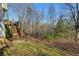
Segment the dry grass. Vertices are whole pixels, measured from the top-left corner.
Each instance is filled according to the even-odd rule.
[[[37,42],[28,40],[29,41],[25,41],[21,40],[23,41],[15,41],[13,42],[13,46],[12,46],[9,48],[5,49],[4,54],[5,55],[18,56],[58,56],[63,55],[59,49],[53,48],[48,48],[50,47],[41,42]]]
[[[76,44],[75,41],[71,40],[73,41],[65,40],[61,40],[57,41],[54,41],[48,45],[50,46],[50,47],[59,49],[65,52],[62,54],[67,55],[79,55],[79,42],[78,40]]]
[[[15,40],[11,43],[13,43],[12,46],[8,47],[10,48],[5,48],[4,53],[4,55],[17,56],[54,56],[67,55],[65,56],[70,55],[79,55],[79,40],[76,44],[74,40],[64,40],[66,39],[60,40],[51,40],[51,41],[43,39],[44,40],[39,40],[32,37],[31,36],[29,40],[25,39],[17,40]]]

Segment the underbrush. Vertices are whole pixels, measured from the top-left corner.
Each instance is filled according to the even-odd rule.
[[[53,48],[48,48],[50,47],[41,42],[37,42],[29,41],[24,41],[26,42],[14,43],[12,44],[14,45],[9,48],[6,48],[4,52],[4,55],[17,56],[58,56],[63,55],[59,49]]]
[[[74,40],[71,41],[67,40],[60,40],[58,41],[53,41],[52,44],[51,42],[49,46],[53,48],[55,48],[59,49],[65,53],[62,54],[67,55],[79,56],[79,41],[76,42],[78,43],[74,42]]]
[[[45,34],[44,32],[44,37],[49,40],[51,40],[62,39],[64,38],[64,35],[62,34],[58,34],[58,35],[51,33],[46,32]]]

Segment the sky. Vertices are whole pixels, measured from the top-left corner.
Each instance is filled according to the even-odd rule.
[[[47,11],[49,7],[49,3],[33,3],[32,5],[38,10],[43,10],[44,8],[45,13],[44,11],[45,18],[45,22],[46,22],[48,15]],[[13,7],[14,4],[10,3],[9,5],[8,3],[8,15],[10,20],[14,19],[16,22],[18,19],[16,12],[18,10],[14,9],[14,5]],[[62,4],[59,4],[55,3],[53,4],[55,8],[55,11],[57,14],[56,13],[57,17],[60,13],[60,9],[62,9]],[[22,6],[21,5],[22,8],[26,7],[25,4],[21,4]],[[20,6],[20,4],[17,5]],[[16,8],[17,8],[17,7],[16,6]]]

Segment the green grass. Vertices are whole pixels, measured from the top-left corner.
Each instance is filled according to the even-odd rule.
[[[6,48],[4,52],[4,55],[8,56],[6,55],[15,56],[58,56],[63,55],[59,49],[53,48],[49,48],[48,46],[41,42],[37,42],[29,41],[24,41],[26,42],[17,43],[13,43],[13,44],[10,48]]]

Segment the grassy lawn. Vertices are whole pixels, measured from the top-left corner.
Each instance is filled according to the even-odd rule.
[[[38,42],[27,40],[29,41],[16,41],[12,43],[14,44],[10,47],[5,49],[4,51],[4,55],[5,55],[8,56],[6,55],[15,56],[59,56],[63,55],[59,49],[53,48],[48,48],[50,47],[42,42]]]

